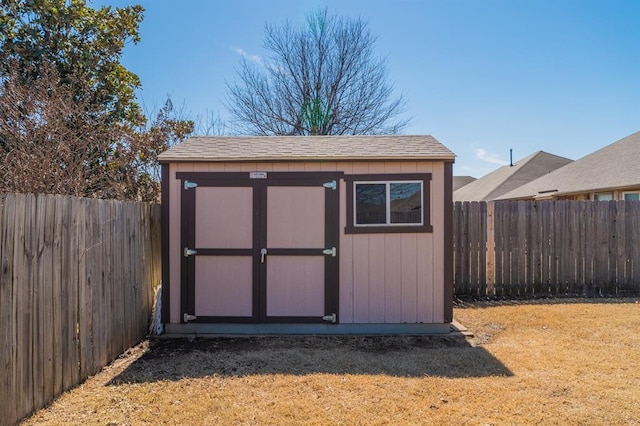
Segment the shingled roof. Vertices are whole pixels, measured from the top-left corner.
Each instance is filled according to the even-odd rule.
[[[636,132],[555,171],[502,195],[499,199],[527,199],[542,197],[587,193],[634,187],[640,187],[640,132]]]
[[[360,135],[358,136],[266,136],[226,137],[191,137],[159,155],[159,161],[163,163],[172,162],[228,162],[251,161],[290,160],[318,161],[364,160],[454,160],[455,154],[430,135]]]
[[[538,151],[522,159],[511,166],[509,165],[503,166],[453,192],[453,201],[491,201],[510,191],[539,177],[547,174],[571,162],[572,160],[542,151]]]

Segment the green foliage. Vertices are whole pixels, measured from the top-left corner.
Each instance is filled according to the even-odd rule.
[[[75,95],[92,103],[104,104],[114,121],[125,120],[138,123],[143,120],[141,111],[135,100],[135,90],[141,86],[138,76],[124,67],[119,61],[126,42],[139,42],[138,24],[142,21],[144,9],[139,5],[113,9],[106,7],[95,9],[88,6],[84,0],[3,0],[0,9],[0,23],[2,35],[0,39],[0,72],[6,74],[12,59],[17,61],[23,79],[38,79],[41,62],[46,61],[55,64],[62,83],[71,83],[70,76],[74,76]]]
[[[141,85],[139,78],[120,63],[123,48],[128,42],[139,43],[138,27],[143,18],[144,9],[139,5],[120,8],[103,7],[96,9],[89,7],[85,0],[3,0],[0,4],[0,110],[6,119],[0,123],[0,191],[60,193],[91,197],[131,199],[153,201],[159,198],[157,155],[193,131],[193,122],[178,119],[169,99],[152,122],[148,123],[135,99],[135,92]]]

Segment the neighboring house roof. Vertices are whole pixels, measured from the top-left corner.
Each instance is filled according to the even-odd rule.
[[[526,199],[553,196],[596,192],[633,187],[640,187],[640,132],[637,132],[602,148],[551,173],[502,195],[499,199]]]
[[[453,193],[453,201],[490,201],[499,198],[500,196],[533,180],[549,173],[571,162],[572,160],[542,151],[538,151],[522,159],[511,166],[509,165],[503,166],[492,172],[464,186]]]
[[[464,186],[476,180],[477,179],[471,176],[453,176],[453,191],[455,191]]]
[[[370,135],[365,136],[258,136],[236,137],[191,137],[159,155],[160,162],[184,161],[214,161],[218,162],[237,161],[302,160],[320,160],[324,161],[343,160],[405,160],[409,159],[422,160],[454,160],[455,154],[431,136],[427,135]]]

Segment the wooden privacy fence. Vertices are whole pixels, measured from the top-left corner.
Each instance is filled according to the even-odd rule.
[[[506,201],[501,202],[455,202],[454,207],[454,283],[456,296],[493,297],[535,296],[568,294],[573,295],[640,295],[640,201]]]
[[[13,424],[34,410],[43,407],[64,391],[75,386],[110,362],[145,336],[152,306],[154,286],[159,285],[161,268],[160,243],[160,208],[150,204],[43,195],[0,194],[0,337],[0,423]]]

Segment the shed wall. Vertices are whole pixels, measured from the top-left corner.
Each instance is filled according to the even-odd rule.
[[[445,323],[444,290],[444,188],[445,170],[444,163],[439,161],[379,162],[285,162],[263,163],[170,163],[169,168],[170,225],[169,234],[170,286],[170,323],[179,323],[181,318],[180,306],[180,263],[181,259],[180,234],[180,181],[176,179],[176,172],[237,172],[241,171],[280,172],[300,172],[336,171],[353,174],[432,173],[430,211],[433,233],[345,234],[346,216],[346,184],[341,180],[340,193],[340,303],[340,323]]]

